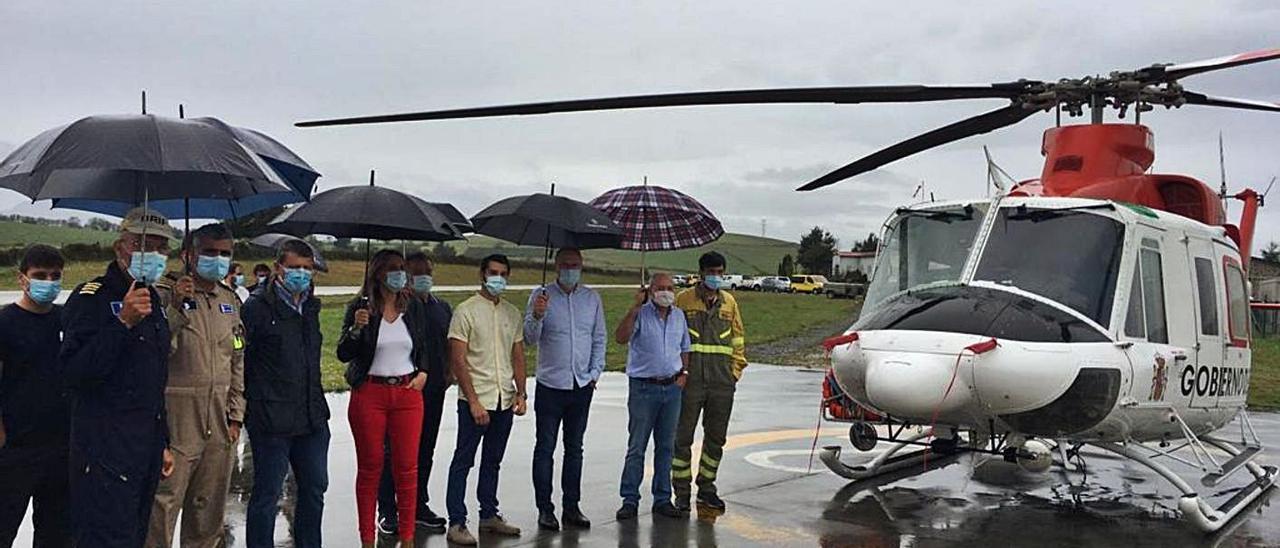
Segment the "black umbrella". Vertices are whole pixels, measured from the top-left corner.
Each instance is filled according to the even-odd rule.
[[[328,272],[327,263],[316,248],[301,238],[289,234],[273,233],[266,233],[253,238],[248,243],[260,247],[277,251],[288,241],[301,241],[311,247],[314,255],[316,269],[322,272]]]
[[[233,132],[208,122],[143,114],[91,116],[44,132],[21,146],[0,163],[0,187],[12,189],[34,200],[57,199],[120,202],[137,205],[152,200],[238,199],[261,194],[297,195],[264,160],[241,143]]]
[[[452,204],[440,202],[428,202],[429,205],[433,206],[442,213],[449,219],[450,224],[454,225],[459,231],[465,233],[474,232],[471,221],[454,206]]]
[[[392,189],[373,186],[375,173],[371,171],[369,185],[340,187],[317,194],[307,203],[284,212],[267,226],[274,231],[297,236],[324,234],[340,238],[366,238],[366,272],[367,274],[370,239],[393,240],[442,241],[464,239],[460,230],[450,221],[449,216],[420,198]]]
[[[520,245],[532,245],[543,246],[547,249],[569,247],[583,249],[620,247],[623,236],[623,230],[603,212],[587,204],[561,196],[554,196],[554,184],[551,194],[536,194],[506,198],[489,206],[471,218],[475,232],[491,236]],[[545,284],[547,256],[544,252],[543,279]]]

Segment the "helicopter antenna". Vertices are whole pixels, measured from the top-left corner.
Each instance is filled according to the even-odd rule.
[[[992,185],[998,190],[1001,195],[1007,193],[1006,184],[1011,188],[1017,184],[1017,181],[997,164],[995,162],[985,144],[983,150],[986,158],[988,169],[988,197],[990,194],[990,189]]]
[[[1268,185],[1264,191],[1259,198],[1259,207],[1262,207],[1264,205],[1266,197],[1275,183],[1278,177],[1273,176],[1270,181]]]
[[[1226,178],[1224,144],[1223,134],[1220,130],[1219,135],[1219,153],[1220,175],[1220,199],[1225,213],[1229,208],[1227,191],[1228,191]]]
[[[922,179],[913,192],[911,198],[915,198],[919,196],[922,197],[924,191],[925,181]]]

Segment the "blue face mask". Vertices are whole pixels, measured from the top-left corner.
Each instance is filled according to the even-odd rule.
[[[30,298],[38,304],[45,305],[52,303],[57,297],[61,289],[60,281],[28,279],[29,283],[28,294]]]
[[[150,285],[155,283],[163,274],[166,266],[167,258],[164,254],[157,252],[132,252],[128,272],[135,280],[141,282],[145,285]]]
[[[286,289],[291,293],[295,295],[301,294],[310,288],[313,274],[311,270],[303,268],[284,268],[283,284]]]
[[[561,284],[571,287],[578,285],[581,280],[582,269],[559,269],[558,279]]]
[[[260,284],[266,283],[267,279],[267,276],[263,275],[261,276],[257,276],[257,283]]]
[[[238,287],[244,287],[244,274],[238,274],[233,277],[234,284]]]
[[[397,292],[403,289],[407,283],[407,273],[403,270],[398,270],[394,271],[390,271],[386,273],[384,282],[388,289]]]
[[[703,283],[709,290],[718,290],[724,287],[724,282],[722,276],[718,275],[708,275],[704,277]]]
[[[230,268],[231,257],[199,255],[197,260],[196,269],[196,273],[203,279],[214,282],[222,280],[227,276]]]
[[[420,295],[425,295],[429,293],[433,286],[433,277],[430,275],[417,275],[413,277],[413,286],[416,293]]]
[[[500,295],[505,290],[507,283],[506,279],[502,276],[489,276],[485,278],[484,286],[485,290],[491,295],[496,296]]]

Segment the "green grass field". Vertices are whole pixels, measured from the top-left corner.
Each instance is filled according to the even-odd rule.
[[[58,246],[74,243],[90,243],[109,244],[117,238],[115,233],[82,228],[75,228],[63,226],[49,226],[29,224],[12,221],[0,221],[0,248],[17,247],[25,246],[31,243],[42,243]]]
[[[1280,410],[1280,338],[1263,338],[1252,341],[1252,368],[1250,378],[1250,393],[1248,399],[1249,406],[1253,409]]]
[[[764,344],[795,335],[812,326],[839,322],[851,319],[859,301],[849,300],[833,300],[805,295],[740,292],[735,295],[742,310],[747,342],[747,355],[750,360],[752,345]],[[321,319],[324,342],[322,353],[322,376],[326,390],[348,390],[343,377],[344,365],[336,360],[336,347],[341,327],[342,316],[350,297],[327,297],[324,302]],[[600,291],[605,306],[606,324],[609,328],[609,342],[606,354],[606,370],[621,371],[625,367],[626,347],[613,342],[612,332],[632,302],[633,293],[628,290],[609,289]],[[507,297],[523,311],[529,292],[511,292]],[[444,293],[442,298],[454,305],[470,296],[462,293]],[[528,355],[531,377],[536,358],[536,350],[530,349]]]

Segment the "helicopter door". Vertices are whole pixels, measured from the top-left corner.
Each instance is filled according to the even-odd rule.
[[[1182,328],[1172,322],[1177,318],[1168,309],[1166,280],[1173,281],[1166,269],[1172,262],[1164,260],[1163,232],[1140,224],[1135,226],[1138,245],[1137,253],[1133,257],[1134,265],[1123,335],[1135,343],[1128,351],[1135,378],[1132,395],[1136,398],[1152,402],[1166,402],[1178,398],[1174,385],[1169,382],[1172,377],[1170,373],[1178,350],[1170,346],[1171,342],[1190,346],[1191,341],[1186,339],[1171,341],[1172,332],[1185,337]]]
[[[1251,361],[1249,296],[1244,272],[1240,262],[1230,255],[1225,255],[1222,261],[1225,284],[1227,327],[1224,343],[1225,353],[1223,366],[1217,376],[1217,383],[1209,382],[1218,396],[1218,406],[1231,407],[1244,405],[1247,398]]]
[[[1193,355],[1188,359],[1172,365],[1171,373],[1183,395],[1190,398],[1190,407],[1213,407],[1217,405],[1217,396],[1198,392],[1195,383],[1200,369],[1215,370],[1223,365],[1225,356],[1224,317],[1225,304],[1221,296],[1225,294],[1217,263],[1212,242],[1206,239],[1190,237],[1187,243],[1194,291],[1189,292],[1196,306],[1196,342]]]

